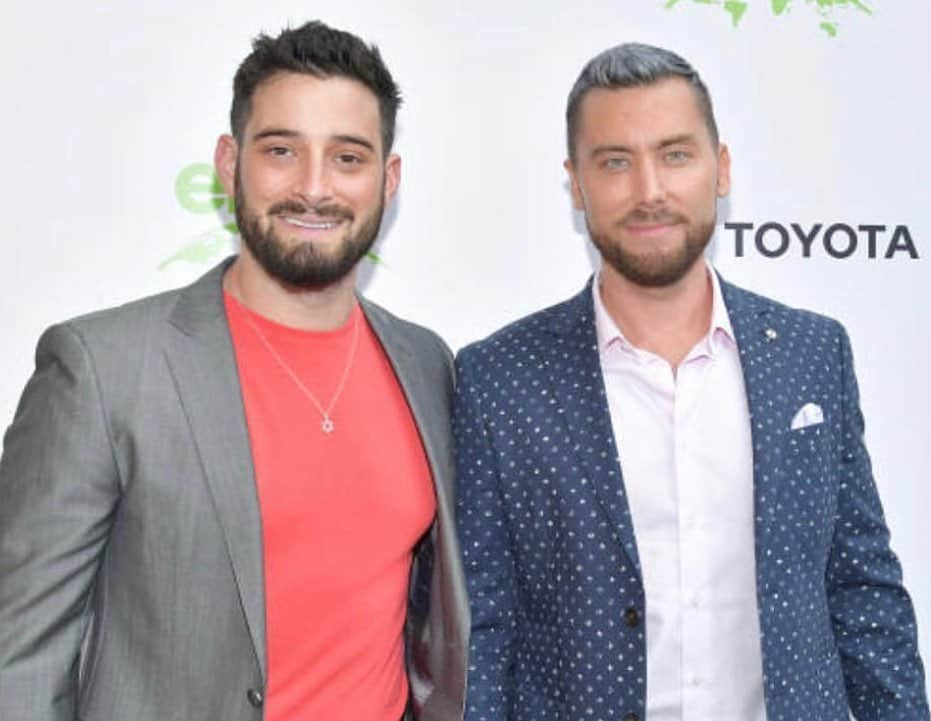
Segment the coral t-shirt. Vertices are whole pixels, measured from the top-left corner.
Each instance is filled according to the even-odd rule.
[[[384,351],[357,304],[345,326],[329,332],[304,331],[276,324],[250,311],[226,293],[226,308],[235,350],[251,444],[263,530],[268,677],[265,698],[265,721],[399,721],[408,697],[403,635],[413,547],[431,525],[435,510],[434,488],[423,446],[406,399]],[[330,404],[346,368],[357,331],[356,347],[344,386],[330,414],[334,429],[324,433],[321,413],[289,374],[294,374],[324,409]]]

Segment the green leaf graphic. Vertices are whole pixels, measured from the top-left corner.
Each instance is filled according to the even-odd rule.
[[[236,227],[233,223],[228,225],[216,227],[197,235],[174,254],[160,263],[158,269],[163,270],[170,265],[181,261],[197,264],[207,264],[229,246],[230,242],[236,233]]]
[[[814,0],[820,9],[825,10],[832,10],[836,8],[851,6],[867,14],[872,15],[872,10],[859,0]],[[808,0],[810,3],[812,0]]]
[[[748,4],[739,0],[727,0],[724,4],[724,9],[731,14],[732,18],[733,26],[737,27],[747,9]]]
[[[175,181],[175,196],[181,207],[190,212],[198,214],[214,213],[226,206],[232,211],[233,200],[227,196],[212,165],[205,163],[194,163],[183,168],[178,174]]]
[[[873,10],[862,0],[804,0],[806,6],[812,7],[818,18],[819,26],[829,37],[836,37],[838,33],[838,24],[834,17],[835,11],[853,9],[867,15],[873,15]],[[739,26],[753,0],[691,0],[691,4],[721,6],[730,15],[732,24],[735,28]],[[779,17],[792,10],[793,4],[798,4],[800,0],[766,0],[772,17]],[[664,0],[664,8],[668,10],[682,6],[682,0]]]

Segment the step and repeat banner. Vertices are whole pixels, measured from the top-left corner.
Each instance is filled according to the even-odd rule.
[[[211,163],[215,139],[226,130],[232,76],[255,34],[318,18],[377,43],[404,93],[396,149],[403,161],[401,188],[376,247],[381,263],[366,265],[360,281],[366,294],[394,311],[436,329],[456,349],[513,319],[567,297],[582,287],[595,264],[581,217],[572,210],[565,171],[564,111],[567,92],[585,61],[606,47],[633,39],[674,49],[696,65],[712,92],[721,134],[733,157],[733,192],[721,205],[711,259],[727,279],[795,305],[835,316],[844,322],[852,338],[874,467],[897,549],[916,605],[924,657],[931,658],[931,530],[926,473],[931,466],[931,329],[929,303],[931,112],[926,76],[931,66],[931,3],[882,0],[578,0],[558,3],[476,0],[470,2],[356,1],[196,3],[167,0],[159,3],[17,3],[5,11],[5,38],[0,50],[4,102],[0,120],[4,262],[0,264],[0,308],[5,325],[4,353],[0,354],[0,424],[7,426],[32,365],[34,345],[43,328],[57,320],[189,282],[236,248],[230,204],[214,178]]]

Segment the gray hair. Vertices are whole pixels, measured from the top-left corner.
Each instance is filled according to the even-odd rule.
[[[582,70],[568,97],[566,114],[568,154],[571,162],[575,162],[575,145],[581,102],[589,91],[596,88],[613,89],[647,86],[668,78],[679,77],[687,81],[692,88],[714,144],[718,144],[718,132],[709,91],[695,69],[683,58],[672,52],[658,47],[637,43],[625,43],[604,51],[589,61]]]

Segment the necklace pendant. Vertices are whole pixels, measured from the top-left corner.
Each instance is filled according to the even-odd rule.
[[[331,419],[327,416],[325,416],[322,421],[321,426],[322,431],[328,434],[333,432],[335,428],[335,425]]]

